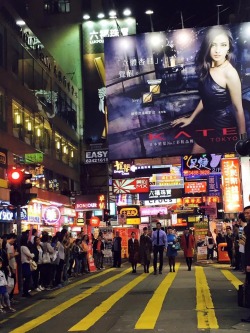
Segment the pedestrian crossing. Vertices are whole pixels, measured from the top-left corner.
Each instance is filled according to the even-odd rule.
[[[128,332],[161,330],[162,325],[171,325],[174,321],[176,328],[182,322],[176,322],[174,316],[181,312],[190,319],[198,330],[209,330],[224,328],[225,324],[220,324],[220,317],[223,313],[222,301],[219,296],[219,291],[215,289],[214,280],[220,287],[221,298],[230,299],[230,304],[229,308],[232,312],[239,311],[237,304],[237,299],[227,292],[232,287],[235,295],[239,285],[243,281],[229,270],[210,267],[194,266],[192,272],[187,272],[184,264],[177,263],[175,272],[154,276],[152,267],[149,274],[143,273],[131,274],[131,268],[124,268],[120,270],[111,268],[55,291],[49,295],[57,297],[48,306],[48,310],[43,312],[34,307],[34,315],[32,319],[27,314],[27,321],[16,327],[14,327],[7,332],[14,333],[37,332],[45,331],[44,327],[53,327],[57,321],[64,323],[64,330],[59,332],[91,332],[99,327],[108,326],[103,332],[109,332],[109,324],[106,318],[110,318],[123,309],[118,325],[127,325]],[[79,287],[84,288],[84,284],[88,287],[79,293]],[[70,293],[71,297],[65,298],[64,293]],[[12,316],[18,317],[18,313]]]

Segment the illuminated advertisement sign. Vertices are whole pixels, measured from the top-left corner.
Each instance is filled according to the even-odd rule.
[[[119,179],[113,180],[113,192],[114,194],[131,193],[142,193],[149,192],[149,178],[138,178],[136,179]]]
[[[112,162],[112,178],[116,179],[134,177],[135,166],[132,164],[131,160],[124,160],[122,161],[116,161]]]
[[[178,156],[191,154],[194,148],[203,147],[198,150],[209,154],[231,152],[235,152],[235,144],[239,139],[239,131],[243,130],[238,128],[229,90],[226,83],[228,78],[215,77],[208,69],[212,67],[212,61],[217,62],[215,54],[208,59],[207,54],[202,50],[211,50],[212,40],[208,46],[209,36],[226,35],[228,42],[230,38],[229,54],[224,56],[226,71],[234,72],[234,63],[230,61],[236,56],[237,70],[240,69],[233,83],[235,90],[242,91],[242,95],[238,96],[238,100],[242,100],[245,113],[246,127],[250,138],[250,120],[248,116],[249,90],[250,85],[248,76],[249,60],[248,54],[250,41],[249,31],[250,23],[243,23],[239,25],[205,27],[148,33],[131,36],[108,38],[104,42],[108,115],[109,157],[112,160],[128,158],[151,158],[159,156]],[[239,106],[239,112],[242,122],[244,117]],[[198,112],[194,113],[198,105],[203,107]],[[219,96],[223,89],[223,102]]]
[[[127,218],[139,218],[140,216],[140,206],[136,205],[131,205],[127,206],[117,206],[117,211],[119,215],[123,215]]]
[[[224,213],[236,213],[243,211],[243,206],[241,190],[240,171],[240,164],[239,159],[235,158],[231,158],[227,159],[221,159],[222,175],[222,187],[223,199]]]
[[[181,174],[181,166],[169,166],[169,173],[157,174],[153,174],[153,175],[150,179],[150,189],[162,189],[160,188],[169,189],[174,189],[183,188],[184,186],[184,179]]]
[[[208,195],[211,196],[221,196],[221,176],[219,175],[209,175],[208,178]]]
[[[142,207],[141,206],[140,211],[141,216],[157,216],[158,214],[162,215],[166,215],[168,212],[168,211],[167,207]]]
[[[59,208],[55,206],[48,206],[43,209],[43,218],[45,223],[50,225],[55,224],[60,220],[61,214]]]
[[[105,209],[106,207],[106,200],[105,195],[101,194],[102,195],[84,195],[76,196],[75,209],[77,211],[92,210],[101,209]]]
[[[7,168],[7,150],[0,148],[0,167]]]
[[[106,19],[95,21],[87,21],[82,23],[82,32],[83,40],[82,44],[84,89],[84,102],[86,110],[91,110],[91,112],[85,112],[84,123],[84,131],[86,143],[102,143],[106,140],[107,122],[107,112],[106,95],[105,78],[104,55],[104,37],[117,37],[120,33],[116,22],[118,22],[122,35],[135,34],[136,30],[136,23],[134,18],[127,18],[125,19]]]
[[[163,189],[150,190],[149,193],[143,193],[139,194],[139,199],[142,200],[160,199],[173,198],[180,198],[183,196],[182,189],[169,189],[161,188]]]
[[[6,207],[2,208],[0,208],[0,220],[3,221],[7,221],[5,222],[11,221],[15,219],[16,219],[16,210],[11,210]],[[27,209],[25,208],[21,208],[21,220],[27,220]]]
[[[153,199],[151,200],[145,200],[144,202],[145,206],[158,205],[166,204],[165,205],[175,204],[177,203],[177,199]]]
[[[205,181],[201,181],[199,182],[185,182],[184,189],[185,194],[192,193],[206,193],[207,189],[207,182]]]
[[[219,173],[221,172],[220,163],[222,155],[210,154],[202,154],[200,155],[185,155],[182,160],[182,164],[183,176],[185,176],[208,175],[212,173]]]
[[[103,149],[99,150],[85,151],[85,163],[88,164],[105,163],[109,162],[108,161],[108,150]]]

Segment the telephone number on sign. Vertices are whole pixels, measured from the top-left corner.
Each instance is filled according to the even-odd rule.
[[[94,159],[86,159],[85,163],[104,163],[108,162],[108,159],[106,158],[96,158]]]

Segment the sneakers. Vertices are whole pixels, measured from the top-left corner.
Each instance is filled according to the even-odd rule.
[[[40,285],[37,287],[42,291],[46,289]]]
[[[41,292],[42,291],[39,287],[35,289],[37,292]]]
[[[13,313],[17,311],[13,308],[11,307],[10,307],[9,306],[8,310]]]
[[[0,313],[6,313],[6,311],[2,308],[0,308]]]

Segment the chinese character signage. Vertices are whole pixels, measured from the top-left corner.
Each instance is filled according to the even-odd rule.
[[[208,195],[211,196],[221,196],[221,176],[219,175],[209,175],[208,178]]]
[[[201,181],[197,182],[185,182],[185,185],[184,190],[185,194],[194,193],[206,193],[207,189],[207,182],[205,181]]]
[[[153,174],[153,175],[150,179],[150,189],[163,189],[161,188],[170,189],[174,189],[183,188],[184,186],[184,180],[182,176],[181,175],[181,166],[170,166],[170,171],[169,173],[157,174]]]
[[[126,178],[132,178],[134,174],[133,167],[135,168],[135,166],[133,165],[131,160],[125,160],[121,161],[114,161],[112,164],[112,178],[119,178],[117,179]]]
[[[212,173],[219,173],[221,172],[220,163],[222,155],[210,154],[202,154],[200,155],[185,155],[182,160],[182,164],[183,176],[185,176],[208,175]]]
[[[169,189],[161,188],[163,189],[159,189],[153,190],[155,189],[150,189],[149,193],[143,193],[139,194],[139,199],[142,200],[160,199],[175,198],[180,198],[183,196],[182,189]]]
[[[135,179],[119,179],[113,180],[113,193],[115,194],[128,193],[142,193],[149,192],[149,178],[137,178]]]
[[[221,34],[223,29],[227,29],[233,37],[229,60],[236,55],[238,76],[233,84],[239,88],[244,87],[238,100],[248,101],[250,84],[247,74],[249,66],[249,33],[250,23],[244,23],[239,25],[207,27],[148,33],[131,36],[108,38],[104,42],[108,116],[109,156],[110,160],[133,158],[151,158],[161,156],[178,156],[191,154],[194,148],[201,147],[204,152],[208,154],[235,152],[235,144],[239,139],[239,130],[235,117],[235,112],[231,100],[230,92],[225,83],[225,88],[221,87],[221,81],[207,74],[201,81],[199,76],[205,73],[202,60],[207,56],[203,52],[207,36]],[[245,109],[246,127],[250,137],[250,119]],[[198,112],[193,113],[198,105],[203,107]],[[223,101],[218,97],[223,89]],[[225,63],[233,70],[233,64]],[[236,49],[238,54],[232,54]]]
[[[243,206],[241,189],[240,170],[240,164],[239,159],[235,158],[231,158],[227,159],[221,159],[222,177],[222,183],[223,199],[224,213],[237,213],[243,211]]]
[[[86,112],[84,118],[84,130],[86,143],[102,143],[106,141],[107,121],[107,111],[106,96],[105,79],[104,56],[104,37],[119,37],[119,30],[115,19],[92,21],[83,22],[82,27],[83,40],[82,45],[84,89],[84,103]],[[125,19],[117,19],[123,36],[130,34],[135,34],[136,24],[134,18],[129,18]]]
[[[117,211],[119,215],[123,215],[127,218],[139,218],[140,216],[140,206],[136,205],[131,205],[127,206],[117,206]]]

